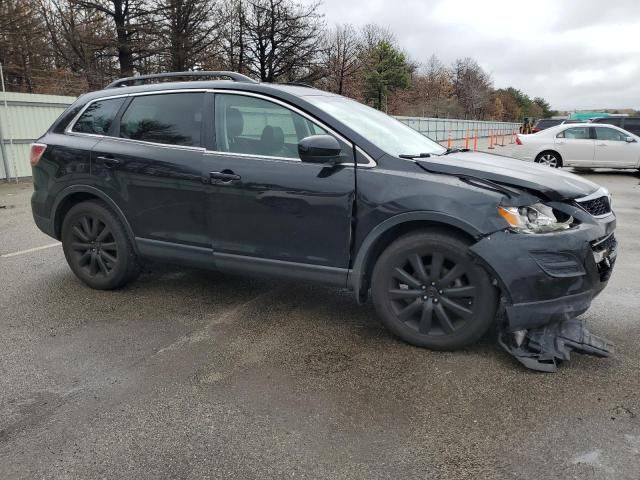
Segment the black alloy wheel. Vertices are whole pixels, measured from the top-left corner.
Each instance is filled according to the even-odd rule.
[[[118,249],[113,234],[106,224],[99,219],[98,216],[87,214],[78,218],[72,228],[73,241],[71,245],[71,249],[78,265],[85,273],[91,277],[98,275],[107,277],[114,269],[117,265],[118,261]]]
[[[112,289],[120,287],[137,276],[139,272],[139,263],[123,225],[112,211],[104,204],[98,201],[87,201],[76,205],[70,209],[63,221],[62,232],[62,239],[65,256],[70,267],[81,280],[92,288],[101,289]]]
[[[375,306],[386,326],[403,339],[415,345],[438,349],[453,349],[472,343],[482,336],[490,326],[495,316],[497,295],[489,277],[482,267],[476,264],[468,252],[468,245],[459,238],[442,233],[421,232],[403,237],[392,244],[381,256],[374,270],[372,290]]]

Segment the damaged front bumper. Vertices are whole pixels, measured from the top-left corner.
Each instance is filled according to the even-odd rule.
[[[589,334],[580,321],[574,319],[589,308],[592,301],[606,286],[615,263],[617,252],[617,244],[614,233],[616,224],[615,216],[612,214],[602,220],[587,216],[578,227],[556,233],[527,235],[503,231],[497,232],[482,239],[472,246],[471,250],[486,267],[492,271],[503,293],[504,323],[501,327],[500,342],[511,353],[528,367],[546,371],[553,371],[558,361],[567,360],[571,350],[605,357],[612,348],[609,342]]]
[[[559,363],[569,360],[571,351],[599,357],[608,357],[613,351],[613,344],[607,340],[592,334],[586,329],[583,321],[576,319],[572,319],[538,328],[516,332],[500,331],[498,339],[500,345],[526,367],[533,370],[545,372],[555,372]]]

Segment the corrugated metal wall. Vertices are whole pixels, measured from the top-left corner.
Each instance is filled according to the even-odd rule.
[[[4,98],[0,92],[0,139],[4,144],[9,166],[9,178],[31,176],[31,170],[29,162],[30,144],[44,133],[58,116],[74,101],[74,97],[18,93],[6,92],[7,109],[4,105]],[[450,131],[453,140],[465,138],[468,130],[472,137],[477,130],[479,137],[487,137],[491,131],[508,133],[519,127],[518,123],[411,117],[395,117],[427,136],[441,142],[447,140]],[[0,149],[0,179],[7,178]]]
[[[4,169],[5,162],[2,156],[2,151],[6,152],[9,174],[9,178],[31,176],[31,168],[29,162],[30,144],[44,133],[58,116],[74,101],[76,97],[31,94],[8,92],[4,94],[0,91],[0,140],[4,145],[4,149],[0,149],[0,178],[8,178]],[[6,94],[6,109],[4,102]]]

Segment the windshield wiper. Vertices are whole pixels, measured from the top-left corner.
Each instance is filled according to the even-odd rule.
[[[447,148],[447,150],[443,153],[440,155],[449,155],[447,154],[462,152],[466,152],[470,151],[470,149],[457,147],[452,147],[454,148]]]
[[[399,157],[405,159],[425,158],[428,158],[432,155],[429,153],[421,153],[417,154],[400,154]]]

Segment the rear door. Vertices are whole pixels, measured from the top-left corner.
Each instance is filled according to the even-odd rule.
[[[638,163],[640,156],[640,145],[636,142],[626,142],[628,135],[626,132],[605,126],[598,125],[594,127],[595,133],[595,162],[596,166],[616,168],[624,168],[635,167]]]
[[[204,215],[203,188],[201,174],[204,148],[202,144],[205,92],[188,92],[144,94],[130,97],[115,122],[109,136],[103,138],[94,148],[92,154],[92,173],[101,189],[114,200],[123,211],[142,247],[153,246],[156,253],[159,248],[174,249],[178,246],[208,247],[208,237]]]
[[[557,149],[562,157],[563,165],[568,166],[574,165],[577,166],[592,166],[594,161],[594,145],[595,141],[590,137],[590,127],[570,127],[558,133],[554,141]]]
[[[329,133],[327,129],[296,108],[271,97],[236,92],[215,94],[215,140],[210,151],[206,151],[203,176],[208,176],[206,213],[216,266],[221,269],[259,270],[275,274],[279,265],[287,269],[287,275],[295,276],[295,272],[328,274],[330,282],[345,281],[349,259],[352,212],[355,190],[353,146],[336,135],[342,147],[340,165],[332,166],[303,163],[298,156],[298,142],[306,136]]]

